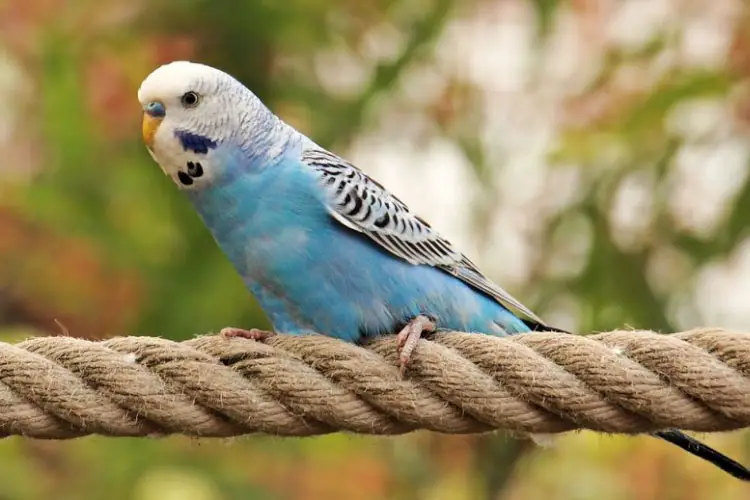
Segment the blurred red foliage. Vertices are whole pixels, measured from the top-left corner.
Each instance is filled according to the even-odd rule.
[[[61,235],[48,228],[32,224],[21,216],[7,209],[0,209],[0,282],[5,286],[0,292],[0,321],[7,323],[23,323],[51,333],[58,333],[60,329],[54,321],[60,321],[73,337],[96,338],[126,334],[126,330],[136,318],[142,298],[140,282],[135,275],[106,267],[104,253],[85,240]]]

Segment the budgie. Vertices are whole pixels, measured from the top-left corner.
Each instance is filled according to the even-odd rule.
[[[501,336],[554,329],[482,273],[477,266],[393,194],[357,167],[323,148],[279,119],[246,87],[226,73],[206,65],[178,60],[155,69],[142,83],[137,94],[143,109],[142,135],[147,149],[166,175],[183,191],[268,317],[275,332],[287,334],[322,334],[355,343],[378,335],[398,333],[399,359],[403,369],[423,333],[443,329]],[[736,462],[677,430],[669,430],[655,434],[747,481],[750,472]],[[225,328],[224,335],[261,339],[266,333],[253,329]]]

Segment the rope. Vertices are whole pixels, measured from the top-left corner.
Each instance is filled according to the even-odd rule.
[[[13,345],[0,342],[0,436],[21,435],[37,438],[65,439],[91,434],[114,436],[153,436],[177,433],[194,436],[225,437],[257,432],[285,436],[308,436],[340,431],[368,434],[399,434],[422,428],[444,433],[471,433],[502,429],[526,433],[557,433],[583,428],[602,432],[636,434],[671,428],[708,432],[732,430],[750,426],[750,335],[713,329],[701,329],[667,336],[645,331],[615,331],[587,337],[545,332],[501,338],[478,334],[442,333],[420,341],[404,378],[398,373],[395,337],[384,337],[362,347],[320,336],[275,335],[263,342],[218,336],[205,336],[181,342],[149,337],[123,337],[97,342],[68,337],[38,337]]]

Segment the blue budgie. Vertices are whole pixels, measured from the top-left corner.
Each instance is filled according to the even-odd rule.
[[[144,111],[142,133],[149,152],[165,173],[184,192],[267,315],[276,332],[290,334],[323,334],[350,342],[397,332],[402,370],[423,333],[442,329],[474,332],[502,336],[540,330],[554,330],[513,297],[482,274],[475,264],[392,194],[358,168],[321,147],[276,117],[253,93],[228,74],[203,64],[180,61],[159,67],[144,80],[137,94]],[[657,435],[711,462],[738,477],[750,480],[750,472],[739,464],[678,431],[669,430]],[[232,328],[222,330],[225,335],[261,339],[265,332]]]

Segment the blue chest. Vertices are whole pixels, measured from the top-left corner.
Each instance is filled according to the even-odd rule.
[[[276,274],[301,263],[299,259],[309,254],[315,242],[309,236],[317,231],[330,230],[331,225],[327,218],[324,206],[318,198],[315,189],[315,179],[300,168],[293,169],[283,163],[260,172],[239,175],[230,182],[203,190],[189,193],[190,199],[217,241],[246,281],[263,281]]]
[[[385,333],[391,333],[418,314],[429,314],[437,318],[439,327],[500,334],[510,321],[517,330],[522,323],[499,304],[441,270],[427,266],[414,266],[392,255],[365,236],[340,224],[328,214],[314,173],[296,162],[286,160],[259,172],[237,175],[232,181],[189,193],[190,198],[221,248],[232,262],[276,329],[286,333],[320,333],[348,340]]]

